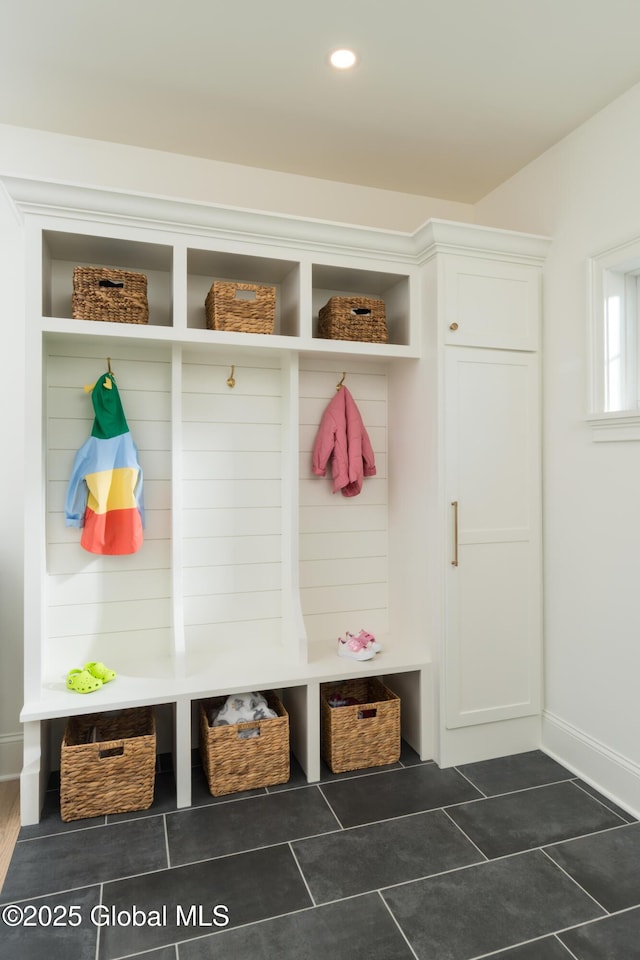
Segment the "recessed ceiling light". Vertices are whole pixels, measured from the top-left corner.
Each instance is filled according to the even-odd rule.
[[[348,49],[337,49],[330,56],[330,61],[333,66],[338,69],[347,69],[353,66],[356,62],[356,56],[354,52]]]

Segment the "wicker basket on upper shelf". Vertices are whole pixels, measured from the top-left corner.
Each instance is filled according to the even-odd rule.
[[[143,274],[112,268],[78,266],[73,270],[72,318],[77,319],[143,324],[148,323],[149,313],[147,294],[147,277]]]
[[[265,334],[273,334],[275,319],[275,287],[252,283],[224,281],[215,281],[212,285],[205,302],[206,320],[207,328],[213,330]]]
[[[318,336],[327,339],[382,343],[387,343],[388,337],[384,300],[359,297],[337,297],[330,298],[326,305],[319,310]]]

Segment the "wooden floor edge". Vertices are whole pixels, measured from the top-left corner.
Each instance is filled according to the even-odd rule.
[[[20,828],[20,806],[19,779],[0,781],[0,893],[2,891]]]

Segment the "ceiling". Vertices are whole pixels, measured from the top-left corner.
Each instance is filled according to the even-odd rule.
[[[115,0],[105,4],[91,0],[2,0],[0,7],[0,122],[340,181],[465,202],[476,201],[640,80],[640,3],[636,0],[324,0],[315,4],[299,0]],[[357,67],[338,73],[327,64],[330,50],[349,45],[360,55]]]

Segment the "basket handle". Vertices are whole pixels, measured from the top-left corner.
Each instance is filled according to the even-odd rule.
[[[377,708],[373,708],[365,709],[357,711],[357,719],[364,719],[376,717],[377,713]]]
[[[124,740],[119,742],[114,742],[107,748],[98,750],[98,756],[100,760],[113,758],[124,754]]]
[[[360,316],[364,315],[370,315],[372,311],[371,312],[371,308],[363,307],[357,307],[351,309],[351,314]]]
[[[237,288],[235,290],[235,299],[238,300],[252,301],[256,299],[257,295],[256,290],[248,290]]]
[[[237,724],[237,735],[238,739],[246,739],[246,737],[242,737],[241,734],[244,730],[246,732],[255,730],[256,732],[254,736],[261,736],[261,729],[259,721],[251,721]]]
[[[99,279],[98,285],[99,287],[110,288],[124,288],[124,281],[114,281],[107,278]]]

